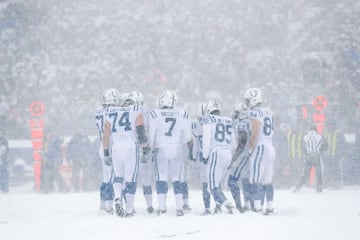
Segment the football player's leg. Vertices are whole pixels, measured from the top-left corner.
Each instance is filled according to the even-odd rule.
[[[239,179],[240,175],[240,168],[239,164],[234,164],[232,168],[231,170],[230,168],[230,174],[229,174],[227,183],[229,187],[237,209],[242,209],[240,193],[240,188],[238,184]]]
[[[163,213],[166,212],[166,197],[168,190],[168,186],[167,182],[168,176],[168,172],[169,164],[168,159],[165,158],[164,151],[163,149],[159,149],[156,160],[155,174],[156,176],[156,187],[158,202],[158,207],[159,213]]]
[[[173,185],[174,190],[175,202],[177,212],[181,215],[180,211],[184,210],[183,209],[183,190],[181,182],[181,177],[184,175],[182,175],[184,172],[184,168],[183,161],[179,160],[183,158],[181,154],[177,154],[174,158],[171,159],[170,164],[170,170],[169,168],[172,183]]]
[[[135,147],[128,148],[128,151],[123,151],[123,153],[125,157],[124,161],[125,179],[125,187],[126,207],[126,211],[128,216],[130,216],[134,214],[134,206],[136,187],[136,182],[139,169],[139,164],[140,160],[138,148],[136,147]]]
[[[123,186],[124,180],[124,166],[122,156],[122,149],[120,149],[113,145],[112,150],[112,158],[114,174],[113,186],[114,194],[115,210],[117,215],[119,216],[123,216],[125,215],[125,211],[123,210],[122,201]]]
[[[141,167],[141,178],[143,186],[143,192],[147,207],[147,211],[150,213],[154,212],[152,198],[153,200],[152,193],[152,187],[151,185],[152,181],[153,177],[152,179],[153,172],[151,167],[153,162],[149,161],[145,163],[140,163]]]
[[[244,206],[245,210],[248,210],[254,208],[254,204],[252,199],[251,196],[251,185],[248,178],[243,178],[241,179],[242,185],[242,190],[244,198]]]

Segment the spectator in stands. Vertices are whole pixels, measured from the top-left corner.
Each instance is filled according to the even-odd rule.
[[[9,161],[8,158],[9,148],[7,139],[1,136],[0,137],[0,190],[5,193],[7,193],[9,190],[9,173],[7,168],[8,166]]]
[[[7,122],[9,110],[9,106],[7,102],[5,100],[3,96],[0,96],[0,132],[1,130],[0,134],[5,134]]]

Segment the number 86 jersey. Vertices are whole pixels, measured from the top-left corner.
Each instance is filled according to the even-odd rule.
[[[274,128],[273,123],[273,117],[272,112],[268,108],[256,107],[255,108],[251,110],[249,115],[250,121],[254,119],[258,120],[261,124],[261,125],[258,137],[258,144],[271,143],[272,141],[273,132]]]

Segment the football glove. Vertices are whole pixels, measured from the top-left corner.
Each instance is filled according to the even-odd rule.
[[[207,164],[209,159],[210,158],[205,158],[203,156],[201,161],[205,164]]]
[[[141,161],[144,163],[148,162],[150,150],[150,147],[146,146],[147,147],[142,148],[142,152]]]
[[[112,159],[109,154],[109,150],[108,149],[104,149],[104,164],[107,166],[111,166],[112,164]]]
[[[152,162],[156,162],[157,158],[157,153],[158,155],[159,149],[157,148],[153,150],[152,153]]]
[[[112,158],[109,156],[104,156],[104,162],[106,166],[111,166],[112,164]]]

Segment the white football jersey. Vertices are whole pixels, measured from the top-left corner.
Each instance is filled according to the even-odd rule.
[[[211,150],[218,148],[227,149],[232,149],[234,144],[233,123],[232,119],[228,117],[208,114],[202,118],[203,129],[202,127],[203,133],[203,147],[202,152],[204,158],[208,158]]]
[[[104,120],[106,112],[106,108],[102,107],[99,107],[96,112],[95,116],[97,128],[98,128],[99,136],[100,141],[102,142],[103,136],[104,124]]]
[[[202,125],[200,121],[198,120],[196,120],[192,122],[192,132],[194,141],[193,144],[193,155],[196,159],[201,160],[200,157],[202,146],[202,140],[203,136],[202,129]]]
[[[181,108],[176,108],[172,109],[157,109],[149,111],[149,138],[150,146],[156,148],[160,148],[165,145],[174,144],[179,144],[183,145],[191,140],[191,126],[188,113],[187,111]]]
[[[258,138],[258,144],[266,143],[268,142],[272,142],[273,130],[274,130],[273,121],[273,115],[271,111],[267,108],[260,107],[256,107],[250,111],[249,115],[250,121],[254,119],[255,119],[261,122],[260,130]]]
[[[137,117],[143,112],[141,105],[133,105],[126,107],[109,107],[106,114],[105,121],[109,122],[111,126],[111,135],[113,143],[117,143],[121,142],[123,146],[129,145],[133,145],[134,143],[138,142],[138,138],[136,130],[136,124],[135,124]]]

